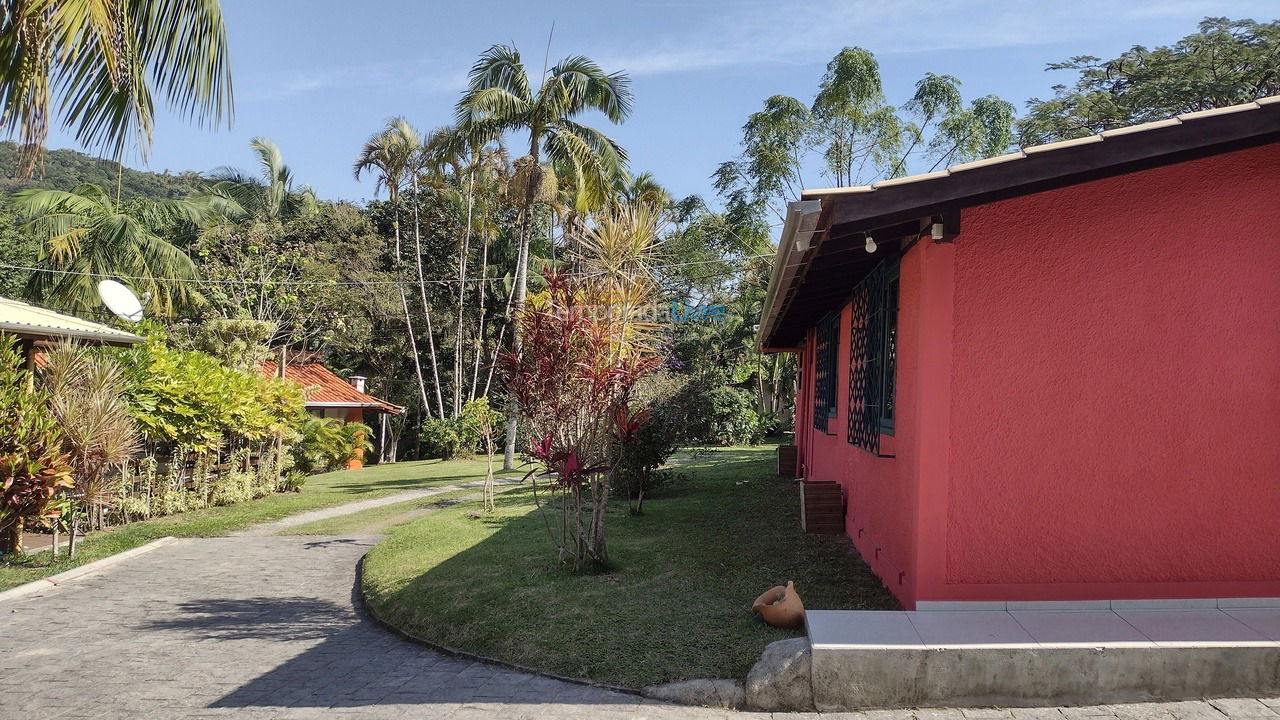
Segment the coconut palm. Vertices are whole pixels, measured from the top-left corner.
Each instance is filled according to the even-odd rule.
[[[626,73],[605,73],[596,63],[580,55],[562,59],[546,73],[536,91],[531,85],[519,52],[512,46],[495,45],[481,55],[469,74],[468,86],[456,108],[457,124],[462,127],[480,126],[499,131],[527,131],[529,154],[516,161],[516,172],[511,183],[522,211],[515,295],[515,316],[519,315],[527,294],[527,272],[532,206],[541,198],[554,197],[554,176],[542,166],[543,155],[554,165],[574,168],[577,178],[587,192],[609,195],[615,178],[625,171],[626,153],[614,140],[574,119],[587,110],[597,110],[613,123],[620,123],[629,115],[633,98]],[[513,413],[507,423],[504,469],[513,467],[516,420]],[[515,349],[519,352],[521,341],[519,330],[514,333]]]
[[[232,222],[250,219],[264,221],[284,222],[294,218],[315,215],[319,211],[316,195],[308,184],[294,188],[292,171],[285,163],[279,147],[272,141],[264,137],[254,137],[249,145],[258,158],[259,168],[258,177],[234,168],[225,167],[215,170],[202,191],[196,195],[197,199],[207,204],[214,214]]]
[[[388,192],[393,211],[393,221],[396,265],[399,272],[401,259],[400,194],[419,161],[420,140],[417,133],[403,117],[396,117],[388,121],[386,127],[371,137],[362,148],[353,168],[355,177],[359,179],[362,172],[376,172],[375,193],[385,187]],[[410,313],[403,284],[397,283],[407,328],[417,381],[425,415],[431,413]]]
[[[184,251],[159,236],[153,229],[176,218],[196,225],[204,218],[204,206],[185,200],[154,202],[136,199],[117,204],[101,186],[85,184],[68,191],[33,189],[16,192],[9,202],[21,219],[22,227],[43,240],[42,262],[58,272],[34,272],[29,289],[33,296],[71,310],[93,310],[99,307],[95,286],[100,278],[116,276],[126,278],[135,288],[150,295],[149,310],[170,315],[175,309],[199,303],[201,297],[195,289],[196,267]]]
[[[100,150],[118,159],[131,139],[145,158],[154,128],[154,94],[161,94],[172,112],[215,126],[232,117],[232,91],[226,35],[219,0],[0,0],[0,122],[11,137],[17,135],[21,146],[18,174],[28,178],[41,164],[51,118],[56,114],[82,145]]]

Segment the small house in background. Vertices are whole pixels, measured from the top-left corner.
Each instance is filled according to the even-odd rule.
[[[352,376],[345,380],[323,365],[311,354],[301,354],[286,361],[283,378],[301,385],[307,398],[305,405],[307,411],[317,417],[337,419],[347,422],[361,422],[372,425],[373,417],[386,414],[398,415],[404,413],[404,408],[366,393],[366,377]],[[281,377],[278,360],[262,362],[260,373],[265,377]],[[348,462],[348,469],[358,469],[363,467],[363,452]]]
[[[0,331],[18,338],[21,344],[27,370],[34,370],[37,354],[41,348],[53,345],[63,340],[72,340],[87,344],[113,346],[129,346],[142,342],[142,338],[134,334],[108,326],[5,297],[0,297]]]
[[[795,420],[799,475],[834,492],[835,522],[907,610],[992,609],[1050,602],[1056,607],[1105,607],[1108,601],[1204,607],[1280,604],[1280,167],[1280,96],[1064,141],[863,187],[808,190],[788,209],[757,337],[764,351],[796,353],[800,368]]]

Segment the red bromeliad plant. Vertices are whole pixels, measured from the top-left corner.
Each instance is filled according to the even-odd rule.
[[[524,420],[530,455],[537,467],[526,476],[534,481],[535,499],[562,560],[569,560],[578,571],[586,560],[600,567],[609,563],[604,528],[609,489],[617,448],[630,440],[649,415],[647,411],[633,412],[629,406],[630,393],[638,380],[660,367],[659,355],[626,340],[626,323],[606,313],[603,317],[579,307],[593,296],[589,287],[567,275],[550,272],[545,300],[528,305],[519,319],[524,340],[522,353],[508,353],[499,358],[507,390],[514,399]],[[537,494],[537,476],[551,478],[553,492],[561,499],[557,533],[546,507]]]

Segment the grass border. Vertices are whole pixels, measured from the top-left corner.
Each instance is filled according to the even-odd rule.
[[[357,561],[355,576],[355,596],[359,601],[354,605],[358,615],[370,620],[376,625],[406,641],[446,655],[483,663],[568,683],[616,692],[641,698],[653,700],[640,690],[598,682],[587,679],[561,675],[535,668],[454,648],[420,637],[397,626],[382,618],[365,596],[364,581],[364,565],[368,552]]]

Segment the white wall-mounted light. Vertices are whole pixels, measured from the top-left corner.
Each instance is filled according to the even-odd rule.
[[[877,249],[877,245],[874,241],[871,235],[865,235],[865,243],[864,248],[867,253],[874,253]]]
[[[935,241],[940,241],[944,239],[945,235],[945,225],[941,222],[935,222],[931,224],[931,239]]]

